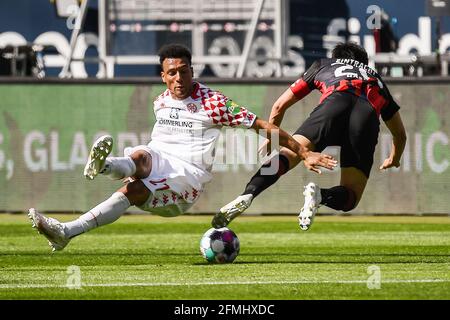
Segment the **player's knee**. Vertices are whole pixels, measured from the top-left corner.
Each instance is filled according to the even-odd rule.
[[[355,207],[356,209],[356,204],[351,204],[353,205],[350,205],[342,209],[344,210],[341,211],[345,212],[348,212],[354,209]]]
[[[141,179],[146,177],[150,175],[152,165],[152,161],[151,156],[150,154],[142,150],[138,150],[131,155],[131,159],[132,159],[136,166],[136,172],[134,176]]]
[[[118,190],[118,191],[123,193],[128,199],[131,205],[135,205],[139,206],[144,204],[147,200],[150,194],[150,190],[146,187],[142,181],[138,180],[132,182],[127,184]]]

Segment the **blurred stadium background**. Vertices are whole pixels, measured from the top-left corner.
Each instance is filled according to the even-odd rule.
[[[88,150],[95,137],[107,131],[116,139],[115,154],[120,154],[125,146],[147,143],[154,120],[151,101],[165,88],[160,81],[157,51],[161,45],[171,42],[183,43],[193,50],[196,77],[254,111],[260,117],[267,118],[272,104],[280,93],[303,73],[315,59],[328,56],[336,42],[350,40],[363,44],[370,56],[370,64],[384,76],[401,107],[409,138],[401,169],[380,173],[376,167],[389,150],[390,137],[384,126],[379,139],[372,176],[362,201],[353,214],[448,214],[450,170],[449,129],[450,112],[448,106],[450,91],[448,74],[450,55],[450,1],[409,0],[407,11],[402,1],[343,0],[339,1],[286,0],[220,1],[98,0],[19,0],[0,2],[0,187],[0,212],[22,212],[32,205],[46,211],[66,212],[85,211],[118,186],[98,180],[88,183],[81,174]],[[238,138],[231,147],[220,142],[217,152],[214,182],[208,185],[205,194],[190,213],[211,213],[238,194],[260,164],[247,161],[256,150],[243,147]],[[340,179],[338,170],[314,177],[300,166],[254,202],[248,213],[297,213],[301,187],[313,178],[322,185],[333,185]],[[317,103],[319,94],[311,94],[308,98],[289,110],[282,126],[292,133]],[[329,152],[338,155],[338,149],[329,148]],[[294,189],[299,198],[291,198]],[[333,213],[324,209],[320,213]]]

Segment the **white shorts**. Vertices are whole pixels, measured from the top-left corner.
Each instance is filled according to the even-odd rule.
[[[203,186],[199,178],[202,174],[201,170],[190,164],[184,161],[155,149],[153,149],[146,145],[142,145],[131,148],[127,148],[123,151],[125,156],[129,156],[133,153],[139,150],[145,151],[151,155],[152,159],[152,169],[149,176],[141,180],[144,184],[151,192],[151,194],[144,205],[138,207],[141,209],[161,216],[170,217],[181,215],[189,209],[199,197],[203,190]]]

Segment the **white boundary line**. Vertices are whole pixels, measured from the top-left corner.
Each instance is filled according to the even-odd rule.
[[[367,283],[367,280],[295,280],[291,281],[253,281],[207,282],[196,282],[188,283],[190,282],[183,283],[171,282],[153,283],[149,282],[137,283],[101,283],[81,284],[81,287],[142,287],[189,286],[218,285],[261,285],[294,284],[363,284]],[[70,288],[66,285],[46,284],[0,284],[0,289],[20,289],[43,288]],[[406,279],[404,280],[382,280],[380,284],[397,283],[443,283],[450,282],[450,279]]]

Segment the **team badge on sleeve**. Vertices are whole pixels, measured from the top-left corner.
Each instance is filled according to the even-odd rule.
[[[242,110],[242,109],[238,104],[231,100],[229,100],[226,102],[226,106],[228,110],[232,115],[236,115],[240,113]]]
[[[240,126],[251,127],[252,121],[246,116],[250,113],[246,108],[241,106],[229,99],[220,94],[217,94],[205,100],[204,104],[204,108],[209,117],[211,118],[214,124],[218,124],[226,126]]]

